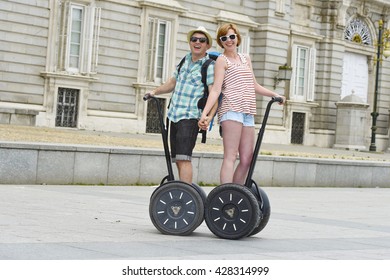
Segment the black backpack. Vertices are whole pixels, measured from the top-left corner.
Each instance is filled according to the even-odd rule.
[[[209,55],[209,59],[206,60],[203,64],[201,68],[201,77],[204,88],[204,92],[203,97],[199,100],[197,105],[199,109],[204,109],[205,106],[207,102],[207,99],[209,95],[209,90],[207,84],[207,70],[210,63],[214,61],[218,58],[219,54],[215,52],[207,54]],[[199,130],[199,133],[202,133],[202,141],[200,142],[205,143],[206,141],[206,135],[207,131],[203,130]],[[185,58],[184,56],[178,65],[177,68],[178,73],[180,73],[181,68],[185,61],[186,56]]]

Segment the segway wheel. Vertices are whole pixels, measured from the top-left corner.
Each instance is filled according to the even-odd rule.
[[[171,181],[158,187],[153,193],[150,200],[149,213],[151,220],[155,227],[163,234],[178,235],[189,235],[201,224],[204,218],[204,204],[202,198],[196,189],[192,186],[183,182],[177,181]]]
[[[250,236],[254,235],[258,233],[264,229],[268,223],[269,219],[270,219],[271,209],[270,203],[267,195],[264,190],[263,190],[259,187],[257,185],[253,180],[252,182],[251,190],[253,194],[254,193],[258,201],[260,212],[260,222],[258,226],[254,228],[254,229],[250,234]]]
[[[207,195],[205,191],[204,191],[202,187],[201,187],[195,183],[192,183],[192,185],[198,192],[202,198],[203,202],[206,203]]]
[[[205,210],[205,220],[208,227],[212,233],[221,238],[228,239],[239,239],[248,236],[259,223],[260,219],[259,207],[257,199],[249,189],[243,186],[235,184],[224,184],[213,189],[209,194],[206,201]]]
[[[199,194],[201,196],[203,204],[203,208],[204,210],[204,206],[206,202],[207,196],[206,192],[201,187],[195,183],[192,183],[192,185]],[[201,225],[204,220],[204,214],[201,220],[200,219],[199,225]]]

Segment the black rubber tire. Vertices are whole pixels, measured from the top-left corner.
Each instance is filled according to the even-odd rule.
[[[207,195],[206,192],[203,190],[204,189],[195,183],[192,183],[192,185],[200,195],[202,199],[203,203],[203,209],[207,199]],[[204,220],[204,214],[203,217],[200,221],[199,225],[201,225]]]
[[[253,180],[251,190],[254,194],[258,201],[260,213],[260,222],[258,226],[254,228],[254,229],[250,234],[249,236],[255,235],[264,229],[268,223],[271,213],[271,209],[270,202],[267,195],[264,190],[263,190],[259,187],[257,185]]]
[[[208,195],[205,206],[205,220],[208,227],[212,233],[221,238],[228,239],[239,239],[248,236],[259,223],[260,219],[259,207],[257,199],[249,189],[243,186],[235,184],[224,184],[213,189]]]
[[[198,192],[202,198],[203,202],[206,203],[207,195],[205,191],[204,191],[202,187],[201,187],[195,183],[192,183],[192,185]]]
[[[204,203],[201,196],[193,186],[180,181],[170,181],[158,187],[153,193],[150,198],[149,213],[150,218],[155,227],[163,234],[176,235],[189,235],[201,224],[204,218]]]

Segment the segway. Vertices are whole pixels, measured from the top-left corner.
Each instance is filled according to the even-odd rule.
[[[147,94],[142,98],[146,101],[150,99],[154,100],[157,107],[167,167],[169,174],[162,179],[159,186],[155,189],[150,198],[149,211],[150,218],[154,226],[163,234],[178,235],[189,235],[204,221],[204,204],[207,196],[202,188],[195,184],[189,184],[174,179],[170,153],[168,145],[168,119],[166,127],[164,124],[162,110],[157,99],[153,96]]]
[[[220,185],[212,190],[207,197],[205,205],[205,220],[208,227],[212,233],[221,238],[228,239],[238,239],[256,234],[263,230],[269,221],[271,210],[270,203],[267,195],[252,179],[253,174],[264,133],[271,107],[274,102],[283,102],[283,98],[275,97],[269,101],[266,109],[262,125],[259,131],[250,166],[244,186],[239,184],[229,183]]]

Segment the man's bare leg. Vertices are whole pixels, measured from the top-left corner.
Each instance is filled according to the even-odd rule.
[[[176,162],[178,170],[180,180],[189,184],[192,184],[192,175],[193,177],[192,165],[191,161],[185,161],[181,160]]]

